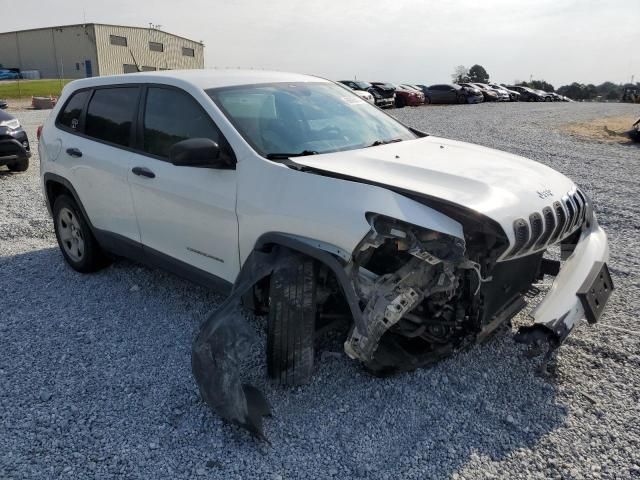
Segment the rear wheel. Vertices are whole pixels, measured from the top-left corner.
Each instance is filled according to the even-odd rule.
[[[53,216],[55,233],[61,251],[67,263],[75,270],[84,273],[95,272],[108,264],[109,260],[99,246],[79,208],[73,199],[66,195],[61,195],[54,201]]]
[[[298,256],[292,262],[275,270],[271,276],[270,285],[267,346],[267,363],[269,376],[283,385],[301,385],[309,382],[312,376],[315,350],[314,345],[317,307],[316,292],[316,266],[314,261],[308,257]]]
[[[10,171],[15,172],[23,172],[27,170],[29,165],[29,160],[28,158],[24,158],[13,162],[8,164],[7,166]]]

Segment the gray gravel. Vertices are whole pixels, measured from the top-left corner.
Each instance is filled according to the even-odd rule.
[[[604,116],[640,113],[637,106],[610,104],[520,104],[405,108],[392,113],[407,123],[435,134],[478,143],[531,157],[572,177],[591,194],[598,206],[599,219],[610,235],[612,254],[611,269],[618,288],[601,322],[595,326],[580,325],[560,351],[557,378],[546,382],[532,374],[537,361],[527,358],[508,332],[432,368],[383,380],[371,378],[343,355],[322,354],[312,385],[285,391],[266,382],[259,347],[250,362],[254,367],[254,377],[274,405],[275,416],[265,423],[272,447],[260,445],[212,415],[200,401],[190,370],[190,344],[198,326],[222,298],[176,277],[122,260],[96,275],[78,275],[63,264],[40,191],[37,155],[27,174],[10,174],[0,167],[0,359],[0,478],[215,478],[234,479],[361,478],[384,479],[413,478],[564,478],[640,478],[640,424],[639,227],[640,150],[634,146],[583,141],[558,132],[560,123]],[[18,112],[35,145],[35,129],[47,112]]]

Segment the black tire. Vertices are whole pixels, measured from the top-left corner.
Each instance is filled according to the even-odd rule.
[[[424,104],[427,105],[431,104],[431,100],[430,97],[429,97],[425,95]]]
[[[267,363],[269,376],[282,385],[294,386],[308,383],[312,377],[315,351],[314,344],[317,306],[316,301],[316,263],[308,257],[299,256],[291,263],[275,270],[271,276],[270,283],[267,346]]]
[[[8,169],[13,172],[23,172],[27,170],[29,166],[29,159],[27,158],[22,158],[24,159],[17,160],[7,165]]]
[[[110,260],[101,249],[80,209],[71,197],[63,194],[57,197],[54,203],[53,210],[53,218],[56,237],[61,251],[67,263],[75,270],[82,273],[88,273],[97,271],[103,268],[109,264]],[[69,224],[68,218],[72,219],[76,236],[82,240],[82,255],[77,255],[75,259],[70,252],[72,248],[72,240],[63,240],[65,226]],[[71,215],[70,217],[60,218],[64,214]]]
[[[397,97],[395,103],[396,108],[404,108],[406,105],[405,99],[401,97]]]
[[[467,103],[467,99],[465,95],[461,95],[457,97],[458,104],[465,104]]]

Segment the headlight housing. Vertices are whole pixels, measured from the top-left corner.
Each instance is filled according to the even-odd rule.
[[[20,122],[16,119],[11,119],[9,120],[5,120],[0,122],[0,127],[6,127],[13,130],[20,128]]]

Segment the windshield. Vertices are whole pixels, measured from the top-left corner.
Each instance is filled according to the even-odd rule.
[[[300,83],[281,83],[228,87],[207,90],[207,94],[211,97],[247,142],[262,156],[275,158],[283,154],[299,155],[306,154],[317,154],[357,149],[395,141],[410,140],[418,137],[410,130],[369,103],[343,88],[331,83],[319,82],[304,82]]]
[[[366,89],[371,88],[371,84],[370,84],[367,82],[359,81],[355,81],[357,82],[353,82],[359,87],[357,88]]]

